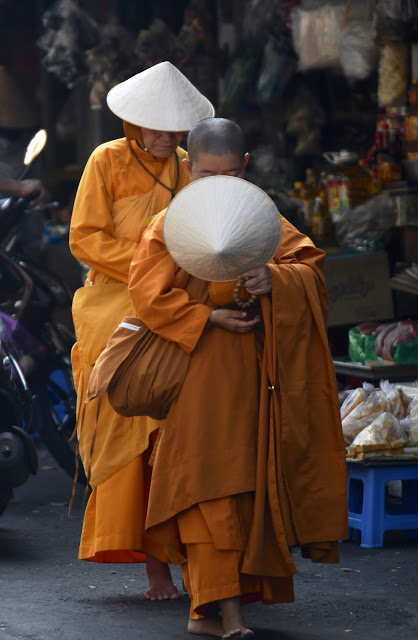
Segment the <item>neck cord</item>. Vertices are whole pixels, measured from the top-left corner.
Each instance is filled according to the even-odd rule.
[[[171,197],[174,198],[176,190],[177,190],[179,182],[180,168],[179,164],[179,160],[176,150],[174,153],[176,160],[176,179],[175,184],[173,188],[169,187],[166,185],[146,167],[140,159],[135,152],[133,148],[130,140],[127,140],[129,148],[134,157],[143,169],[152,177],[163,187],[171,193]]]

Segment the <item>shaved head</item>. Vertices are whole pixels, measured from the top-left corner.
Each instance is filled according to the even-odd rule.
[[[226,154],[233,154],[243,158],[245,154],[245,141],[243,131],[237,124],[230,120],[222,118],[208,118],[198,122],[190,131],[188,137],[187,148],[190,161],[192,163],[196,161],[199,154],[208,154],[216,156],[222,156]]]

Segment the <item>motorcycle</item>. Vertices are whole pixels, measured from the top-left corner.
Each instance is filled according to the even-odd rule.
[[[28,388],[21,368],[9,350],[4,339],[6,326],[0,316],[0,410],[2,417],[0,425],[0,515],[2,514],[13,495],[13,489],[22,485],[26,482],[30,474],[36,474],[38,465],[37,452],[33,441],[28,432],[31,423],[32,413],[31,395]]]
[[[9,328],[12,319],[17,325],[9,330],[6,343],[15,361],[20,364],[21,373],[32,397],[32,420],[28,431],[32,436],[39,435],[54,458],[67,473],[74,477],[76,465],[75,442],[69,442],[75,426],[76,400],[70,357],[71,348],[75,341],[74,333],[58,318],[63,309],[70,313],[72,299],[68,290],[58,277],[26,258],[24,254],[25,242],[19,244],[22,227],[29,221],[28,229],[31,225],[31,216],[39,212],[39,208],[29,208],[26,200],[9,198],[0,204],[0,313]],[[79,472],[79,483],[86,483],[84,474]],[[38,145],[36,152],[41,150]]]

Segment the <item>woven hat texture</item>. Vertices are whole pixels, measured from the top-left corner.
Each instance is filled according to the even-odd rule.
[[[177,264],[189,273],[204,280],[221,282],[235,280],[248,270],[269,262],[276,252],[281,239],[281,222],[278,210],[271,198],[257,186],[242,179],[230,176],[210,176],[193,182],[179,192],[169,205],[164,220],[163,231],[166,247]]]
[[[129,123],[150,129],[165,131],[188,131],[200,120],[214,116],[214,107],[175,66],[166,60],[134,76],[112,88],[107,95],[107,102],[109,107],[116,115]]]

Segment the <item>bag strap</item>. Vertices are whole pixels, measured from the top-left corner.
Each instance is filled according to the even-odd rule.
[[[83,510],[85,508],[89,492],[90,486],[91,472],[92,460],[96,439],[98,420],[102,401],[102,397],[98,397],[96,416],[93,434],[90,446],[90,455],[86,477],[87,479],[87,484],[84,492],[82,506]],[[68,509],[68,517],[70,517],[71,511],[74,501],[77,487],[77,483],[79,472],[79,438],[78,440],[75,452],[75,472],[74,476],[71,496]],[[83,406],[82,414],[80,423],[79,434],[81,434],[86,412],[87,404],[96,397],[86,400]],[[76,427],[70,439],[72,440],[76,432]]]

